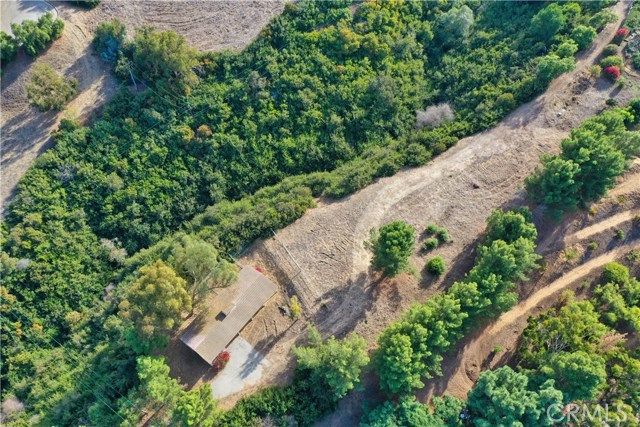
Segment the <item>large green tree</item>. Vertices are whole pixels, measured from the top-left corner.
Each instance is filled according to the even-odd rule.
[[[540,368],[540,372],[545,376],[555,380],[556,387],[565,393],[565,401],[588,400],[596,399],[606,384],[607,374],[605,368],[605,360],[601,357],[593,353],[589,353],[582,351],[576,352],[562,352],[552,355],[546,363]]]
[[[318,401],[327,400],[332,403],[336,402],[344,396],[359,383],[361,370],[370,361],[366,351],[366,341],[361,337],[354,334],[342,340],[337,340],[333,337],[323,341],[319,333],[314,327],[310,325],[308,345],[296,347],[292,349],[298,363],[297,374],[308,382],[311,396]]]
[[[536,203],[543,203],[548,207],[550,216],[558,219],[563,212],[570,212],[578,206],[579,202],[579,196],[582,183],[576,179],[580,166],[569,160],[565,160],[556,156],[544,156],[541,158],[542,166],[537,167],[532,175],[526,178],[525,183],[529,195]]]
[[[562,392],[554,388],[553,380],[547,381],[537,389],[529,389],[529,378],[525,375],[514,371],[509,367],[505,367],[492,371],[487,371],[481,374],[478,381],[468,395],[467,408],[471,422],[477,427],[546,427],[554,424],[547,416],[547,408],[551,405],[556,405],[561,409],[563,400]]]
[[[191,310],[191,302],[188,294],[185,289],[186,285],[185,280],[178,276],[174,270],[159,259],[154,264],[140,268],[140,276],[131,286],[128,290],[125,298],[119,305],[120,312],[122,317],[132,321],[136,329],[138,338],[148,342],[164,341],[164,334],[178,326],[183,312]]]
[[[413,250],[415,243],[414,228],[402,221],[395,221],[380,227],[379,230],[372,230],[370,241],[368,243],[373,253],[372,265],[374,269],[384,272],[383,274],[392,277],[407,269],[409,265],[408,260]]]
[[[233,264],[221,258],[215,246],[192,236],[186,235],[181,237],[174,247],[173,252],[168,262],[173,265],[177,273],[187,281],[187,290],[190,296],[192,304],[192,311],[203,303],[207,297],[214,288],[227,286],[233,283],[238,277],[238,268]]]
[[[158,31],[151,27],[144,27],[137,30],[133,48],[133,62],[134,72],[164,91],[175,94],[189,93],[199,80],[193,69],[197,64],[196,51],[192,47],[188,46],[184,37],[172,31]]]

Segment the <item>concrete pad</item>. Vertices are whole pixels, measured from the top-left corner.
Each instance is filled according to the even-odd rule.
[[[231,356],[228,364],[211,382],[214,398],[219,399],[241,391],[246,387],[256,383],[261,377],[264,369],[272,364],[258,352],[251,344],[241,337],[237,337],[227,348]]]
[[[47,2],[40,0],[0,0],[0,30],[12,35],[11,27],[11,23],[21,23],[25,20],[30,20],[37,21],[39,17],[43,15],[47,12],[51,12],[56,19],[57,15],[57,12],[55,8]]]

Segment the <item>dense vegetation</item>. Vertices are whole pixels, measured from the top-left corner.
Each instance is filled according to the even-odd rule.
[[[211,245],[225,258],[268,231],[286,225],[313,206],[313,196],[341,197],[407,165],[420,165],[454,144],[460,137],[492,125],[512,109],[545,88],[551,78],[573,66],[571,39],[581,48],[611,19],[602,2],[553,4],[512,2],[468,3],[423,2],[363,3],[352,9],[348,2],[305,2],[289,5],[244,52],[197,55],[174,33],[141,29],[131,41],[117,22],[101,26],[95,45],[99,54],[114,65],[115,74],[134,82],[142,92],[134,96],[127,88],[109,103],[100,119],[88,128],[64,119],[55,137],[56,147],[42,155],[20,183],[3,225],[2,258],[4,303],[2,309],[3,397],[20,400],[26,409],[15,413],[15,425],[26,425],[29,418],[41,425],[128,425],[127,411],[140,414],[135,405],[156,409],[158,399],[145,382],[140,360],[161,343],[156,340],[179,321],[173,310],[138,297],[150,276],[162,279],[162,290],[188,308],[193,277],[179,267],[176,257],[184,235],[169,235],[180,229]],[[407,323],[418,332],[421,324],[446,315],[450,325],[424,339],[435,346],[433,358],[415,350],[406,378],[389,379],[389,390],[412,388],[423,374],[436,373],[442,353],[461,334],[467,313],[482,310],[498,312],[514,302],[510,288],[534,265],[533,244],[524,235],[516,239],[485,241],[474,273],[453,291],[407,314]],[[223,425],[243,425],[264,414],[294,412],[299,422],[310,422],[331,408],[349,386],[338,386],[334,378],[317,373],[301,365],[292,387],[271,389],[245,401],[221,418]],[[211,404],[192,393],[176,398],[207,411]],[[23,34],[36,34],[31,51],[38,51],[44,38],[30,25]],[[328,381],[335,392],[314,396],[318,381]],[[499,278],[492,265],[507,256],[519,262],[501,265]],[[155,420],[158,424],[176,422],[168,414]],[[334,376],[353,384],[353,372]],[[417,343],[402,330],[397,339]],[[330,353],[343,347],[327,344]],[[358,344],[346,344],[352,355]],[[428,108],[439,104],[439,114]],[[416,131],[416,111],[421,120]],[[128,375],[137,368],[138,378]]]
[[[585,121],[577,128],[572,131],[570,137],[562,141],[560,155],[545,155],[541,157],[542,163],[526,181],[527,191],[533,200],[546,205],[551,216],[557,218],[566,212],[600,199],[615,183],[616,178],[625,171],[629,160],[640,154],[640,132],[629,130],[640,122],[640,100],[635,100],[627,107],[610,110]]]

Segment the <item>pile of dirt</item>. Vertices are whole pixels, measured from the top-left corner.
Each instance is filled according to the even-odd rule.
[[[60,73],[77,78],[79,82],[79,94],[62,113],[53,112],[41,113],[30,107],[26,98],[25,85],[29,78],[35,61],[21,52],[15,61],[4,67],[2,76],[1,103],[2,151],[1,155],[0,206],[4,207],[19,180],[38,155],[51,146],[50,135],[56,129],[60,119],[64,117],[76,118],[85,121],[101,107],[116,92],[118,85],[106,66],[91,49],[93,34],[100,22],[117,18],[125,22],[132,36],[135,29],[143,25],[151,25],[161,29],[171,29],[185,36],[190,44],[203,51],[229,49],[239,49],[249,44],[269,21],[283,10],[284,2],[279,0],[269,1],[123,1],[103,0],[96,9],[88,10],[76,7],[67,2],[54,2],[59,17],[65,21],[65,29],[62,37],[35,59],[47,64]]]

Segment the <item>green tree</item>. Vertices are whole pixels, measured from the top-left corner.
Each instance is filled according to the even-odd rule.
[[[514,371],[508,366],[493,371],[487,371],[483,372],[472,390],[468,393],[467,407],[472,424],[477,427],[544,427],[553,425],[552,421],[547,417],[547,409],[552,403],[561,407],[563,400],[563,393],[554,388],[553,380],[546,381],[538,390],[529,390],[528,386],[529,380],[527,376]]]
[[[371,234],[371,238],[368,244],[373,253],[372,265],[375,270],[382,271],[385,276],[394,276],[408,268],[408,260],[413,250],[415,244],[414,229],[413,227],[401,221],[395,221],[381,227],[379,230],[372,230]]]
[[[554,379],[557,388],[564,392],[565,397],[565,401],[586,400],[592,400],[597,398],[606,384],[607,374],[605,367],[605,362],[603,358],[595,354],[582,351],[575,352],[562,352],[555,354],[550,357],[549,361],[540,367],[540,372],[548,378]]]
[[[537,237],[537,231],[535,226],[532,222],[531,212],[526,208],[522,208],[508,211],[498,210],[493,211],[487,221],[487,230],[484,245],[490,245],[496,240],[502,240],[511,245],[520,238],[524,238],[531,241],[535,241]]]
[[[601,278],[602,282],[607,283],[612,283],[620,285],[624,284],[628,281],[630,277],[630,273],[628,268],[620,263],[614,262],[609,262],[604,266]]]
[[[562,8],[559,4],[551,3],[539,11],[531,20],[531,34],[537,39],[541,41],[547,41],[553,37],[557,33],[564,28],[566,21]]]
[[[617,177],[621,174],[625,167],[625,155],[617,149],[614,142],[608,135],[607,129],[604,124],[590,122],[586,125],[573,130],[570,137],[562,141],[562,157],[579,165],[579,170],[574,179],[581,183],[581,198],[586,202],[596,201],[605,194],[608,189],[612,188]]]
[[[14,60],[17,54],[18,45],[18,41],[12,36],[8,34],[3,31],[0,31],[0,67]]]
[[[429,407],[416,401],[415,396],[402,396],[397,404],[387,401],[365,414],[361,420],[360,427],[445,427],[444,422],[436,416],[432,415],[429,411]]]
[[[366,341],[361,337],[354,334],[342,340],[336,340],[333,336],[323,342],[318,331],[310,325],[309,334],[309,345],[296,347],[292,349],[298,363],[297,376],[307,379],[312,397],[318,401],[327,399],[331,402],[336,402],[347,394],[349,390],[353,389],[360,380],[360,373],[363,367],[369,363],[369,358],[366,352]]]
[[[12,23],[11,28],[14,35],[20,42],[28,55],[35,57],[39,52],[43,51],[48,43],[59,38],[62,34],[64,27],[64,22],[60,19],[54,19],[51,13],[47,12],[38,19],[38,21],[26,20],[20,24]]]
[[[471,27],[474,21],[474,15],[472,10],[465,4],[460,7],[453,7],[439,16],[436,25],[436,38],[446,47],[451,47],[465,42],[469,36]]]
[[[379,348],[375,355],[375,361],[377,374],[380,378],[380,385],[383,391],[391,395],[398,393],[409,393],[415,388],[421,387],[424,385],[421,380],[422,375],[425,371],[425,367],[420,354],[414,351],[411,338],[404,333],[400,324],[395,323],[383,331],[378,340]]]
[[[492,275],[498,276],[501,280],[510,282],[527,280],[526,274],[539,266],[536,263],[541,257],[535,253],[535,242],[522,237],[514,241],[512,245],[500,240],[493,241],[489,246],[479,246],[478,255],[475,267],[468,273],[468,280],[480,284],[484,280]]]
[[[187,45],[184,37],[172,31],[158,31],[151,27],[144,27],[137,30],[134,45],[133,56],[134,72],[163,90],[178,94],[189,94],[198,81],[197,77],[193,69],[197,65],[196,50]]]
[[[578,46],[579,50],[583,50],[590,46],[593,41],[596,38],[597,34],[596,30],[592,27],[583,25],[577,25],[573,30],[570,37]]]
[[[236,266],[221,258],[215,246],[202,240],[189,235],[184,235],[175,246],[168,262],[172,265],[180,276],[188,282],[187,290],[190,296],[192,304],[192,311],[201,305],[214,288],[228,286],[238,279],[238,270]]]
[[[191,302],[188,294],[185,289],[187,283],[176,274],[174,270],[159,259],[154,264],[140,268],[140,276],[127,291],[125,299],[120,303],[119,307],[122,317],[132,321],[136,328],[137,334],[140,339],[150,342],[163,341],[165,332],[173,329],[180,324],[182,313],[191,309]]]
[[[31,103],[41,111],[47,111],[52,109],[61,110],[65,105],[69,101],[74,97],[77,92],[78,81],[74,78],[64,78],[53,70],[50,66],[42,63],[36,63],[33,68],[30,81],[26,86],[26,90],[27,96]]]
[[[168,425],[178,402],[184,393],[179,383],[169,376],[169,369],[163,358],[145,356],[137,357],[136,369],[139,383],[125,398],[120,399],[119,404],[120,408],[118,412],[125,421],[120,424],[121,427],[134,427],[138,426],[144,415],[149,412],[153,414],[154,425],[159,426]],[[143,408],[146,410],[141,412],[139,408]]]
[[[550,216],[558,219],[565,212],[569,212],[575,209],[579,202],[582,183],[576,179],[581,167],[570,160],[564,160],[557,156],[542,156],[542,167],[536,167],[534,173],[525,179],[526,188],[529,195],[536,203],[543,203],[548,207]]]
[[[174,425],[182,427],[211,427],[215,425],[216,421],[220,414],[216,407],[216,403],[213,398],[211,384],[204,384],[197,389],[185,392],[177,399],[175,410],[173,412]]]
[[[558,353],[562,351],[569,352],[583,351],[589,353],[593,353],[595,347],[609,330],[606,326],[599,321],[599,315],[595,310],[593,304],[587,300],[570,304],[557,311],[553,309],[543,314],[538,319],[530,319],[529,323],[523,334],[518,350],[518,357],[524,367],[537,367],[546,359],[547,355]]]
[[[126,44],[126,27],[124,23],[115,17],[113,20],[106,22],[101,22],[98,26],[93,41],[93,46],[96,52],[107,62],[114,62],[122,51]]]
[[[540,89],[544,88],[548,84],[556,77],[563,73],[573,70],[575,67],[575,59],[572,57],[568,57],[562,58],[554,54],[551,54],[538,59],[538,73],[537,75]]]

